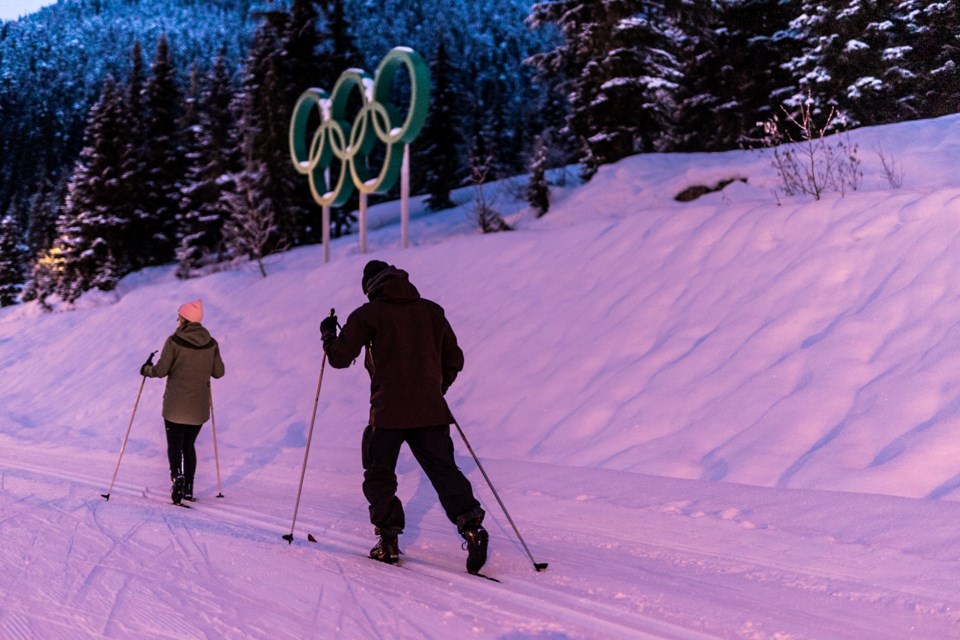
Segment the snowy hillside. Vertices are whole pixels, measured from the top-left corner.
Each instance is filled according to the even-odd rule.
[[[861,191],[822,199],[773,197],[778,179],[761,152],[638,156],[604,169],[586,186],[555,190],[552,212],[536,221],[504,189],[495,200],[519,230],[481,237],[470,222],[468,190],[458,210],[414,217],[410,249],[400,250],[394,203],[379,207],[369,255],[358,255],[355,236],[334,241],[328,265],[318,246],[270,258],[264,280],[253,266],[183,282],[165,267],[126,277],[117,293],[86,296],[75,310],[45,314],[31,304],[0,310],[0,535],[0,637],[128,638],[960,638],[960,560],[960,214],[960,117],[854,131],[865,173]],[[363,558],[374,541],[360,488],[359,438],[366,414],[367,380],[362,368],[326,370],[293,545],[280,538],[289,531],[321,359],[318,322],[333,307],[342,319],[361,302],[360,271],[372,256],[406,269],[420,292],[444,306],[466,354],[466,368],[447,398],[537,560],[551,567],[537,574],[461,441],[457,457],[488,511],[492,554],[485,572],[504,580],[499,585],[463,574],[464,551],[412,457],[401,457],[400,495],[409,506],[402,567],[385,567]],[[228,374],[214,384],[221,501],[209,422],[200,435],[199,503],[190,511],[168,505],[160,380],[147,380],[110,502],[103,500],[140,385],[139,365],[174,329],[178,304],[199,297],[205,301],[206,325],[220,342]],[[672,200],[685,187],[744,179],[687,204]],[[903,187],[894,190],[881,173],[878,148],[903,167]]]

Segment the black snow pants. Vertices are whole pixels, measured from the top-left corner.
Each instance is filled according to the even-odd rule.
[[[449,431],[449,425],[397,429],[365,427],[362,441],[362,460],[364,471],[363,492],[369,504],[370,521],[377,529],[402,531],[406,523],[402,503],[396,495],[397,487],[396,466],[401,446],[405,441],[433,486],[448,519],[461,530],[464,526],[481,522],[485,513],[473,494],[471,484],[455,464],[453,443]]]

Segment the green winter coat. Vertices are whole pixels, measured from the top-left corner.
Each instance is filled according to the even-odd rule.
[[[210,418],[210,377],[221,378],[225,371],[218,344],[201,324],[194,322],[186,322],[179,327],[174,334],[167,338],[156,365],[146,365],[141,372],[149,377],[167,378],[163,401],[162,415],[165,420],[183,425],[201,425]]]

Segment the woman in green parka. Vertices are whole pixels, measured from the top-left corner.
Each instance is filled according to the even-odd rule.
[[[203,318],[203,302],[199,299],[179,306],[177,329],[165,342],[158,362],[154,365],[151,357],[141,368],[141,376],[167,378],[162,413],[165,424],[172,488],[172,499],[178,505],[183,498],[192,500],[197,461],[195,447],[195,442],[202,426],[210,417],[211,407],[210,378],[220,378],[226,373],[218,344],[200,323]]]

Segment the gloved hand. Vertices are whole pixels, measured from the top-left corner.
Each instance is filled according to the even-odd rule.
[[[325,343],[336,338],[337,336],[337,329],[338,323],[336,315],[332,315],[323,319],[320,324],[321,339]]]
[[[153,366],[153,358],[156,352],[152,352],[147,359],[140,369],[140,375],[145,376],[147,375],[146,370],[147,366]]]

